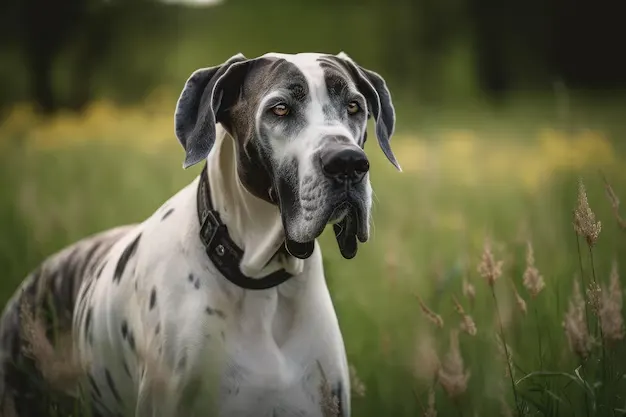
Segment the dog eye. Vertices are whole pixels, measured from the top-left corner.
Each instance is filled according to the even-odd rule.
[[[281,117],[286,116],[289,112],[289,108],[284,104],[278,104],[274,106],[273,106],[271,110],[276,115]]]
[[[358,103],[355,101],[353,101],[349,103],[347,107],[347,110],[349,114],[353,115],[359,112],[360,111],[360,107]]]

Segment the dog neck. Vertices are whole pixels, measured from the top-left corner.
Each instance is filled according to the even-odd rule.
[[[293,275],[301,274],[304,266],[304,260],[276,252],[284,242],[285,236],[282,221],[278,207],[267,202],[251,194],[242,183],[237,172],[237,152],[235,141],[222,126],[218,125],[215,143],[207,159],[207,172],[212,203],[226,226],[231,238],[244,252],[240,267],[244,274],[253,278],[259,278],[281,269],[285,270]]]

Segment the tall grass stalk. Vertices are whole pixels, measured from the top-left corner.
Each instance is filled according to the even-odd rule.
[[[585,316],[588,327],[590,324],[588,308],[588,302],[586,292],[587,287],[585,283],[584,274],[584,270],[582,258],[582,254],[580,246],[580,238],[577,232],[575,232],[576,239],[577,245],[578,260],[579,264],[582,295],[585,303]]]
[[[500,331],[500,335],[505,353],[508,370],[509,375],[516,408],[520,417],[522,416],[522,413],[518,397],[518,395],[513,375],[513,371],[510,362],[511,362],[506,340],[504,332],[504,329],[495,292],[494,286],[491,286],[491,291],[498,320]]]
[[[540,369],[542,372],[544,367],[543,364],[543,348],[540,322],[538,310],[536,304],[534,306],[534,312],[536,324],[538,343],[539,351],[539,355]]]
[[[607,374],[607,362],[606,347],[605,340],[602,327],[599,316],[595,320],[600,337],[601,352],[601,360],[602,382],[601,388],[603,393],[606,392]],[[590,265],[592,273],[592,278],[595,286],[598,287],[596,275],[594,262],[593,249],[592,245],[588,245],[590,260]]]
[[[598,288],[598,284],[596,276],[594,261],[593,251],[592,246],[589,246],[590,265],[592,273],[592,277],[594,285]],[[599,322],[599,318],[594,321],[596,322],[596,326],[600,335],[600,338],[602,343],[603,361],[604,359],[605,354],[604,337],[602,327]]]

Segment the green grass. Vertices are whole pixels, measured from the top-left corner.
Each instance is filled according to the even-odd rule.
[[[435,387],[438,416],[499,416],[502,398],[514,409],[510,380],[505,375],[506,364],[496,345],[497,322],[490,289],[476,271],[486,237],[492,240],[496,257],[505,261],[503,273],[495,288],[506,337],[515,367],[515,381],[530,375],[516,385],[525,415],[576,416],[611,416],[626,408],[625,388],[626,354],[622,341],[608,351],[608,376],[602,377],[600,364],[590,361],[580,375],[588,382],[587,403],[598,402],[596,411],[584,412],[585,386],[576,376],[577,358],[571,353],[561,326],[576,273],[580,271],[576,237],[571,224],[579,176],[585,180],[591,206],[604,227],[593,253],[597,278],[607,284],[612,260],[621,262],[626,236],[619,230],[604,192],[600,170],[606,174],[618,194],[626,198],[626,177],[620,168],[626,161],[614,132],[625,130],[614,120],[606,126],[596,120],[574,121],[565,129],[558,120],[524,119],[519,111],[514,114],[474,114],[466,124],[456,118],[451,131],[440,117],[419,129],[400,118],[399,134],[394,143],[404,173],[397,173],[383,158],[372,136],[366,147],[372,161],[372,180],[376,196],[374,208],[375,227],[370,241],[360,247],[357,257],[350,261],[342,259],[331,232],[321,238],[327,277],[345,339],[349,358],[368,389],[364,398],[353,398],[354,416],[420,416],[429,384],[418,376],[426,367],[417,353],[418,342],[432,335],[441,359],[447,350],[449,334],[460,322],[451,299],[455,295],[477,324],[477,336],[460,333],[460,347],[466,367],[471,373],[467,390],[456,403],[448,399],[440,386]],[[21,111],[0,128],[0,270],[4,271],[0,287],[0,304],[10,297],[22,278],[46,256],[85,235],[120,224],[141,221],[171,195],[194,178],[200,167],[182,171],[182,152],[173,136],[169,112],[150,112],[143,107],[121,112],[113,108],[97,109],[80,120],[67,116],[46,124]],[[537,267],[546,279],[546,289],[533,301],[522,285],[527,239],[533,242]],[[415,294],[444,319],[444,329],[435,328],[421,313]],[[527,316],[517,310],[511,286],[512,280],[528,304]],[[462,295],[462,281],[464,276],[475,286],[477,295],[473,304]],[[585,280],[590,278],[589,253],[583,244],[582,258]],[[554,374],[530,374],[542,370]],[[526,114],[538,113],[533,106]],[[595,359],[601,347],[594,348]]]

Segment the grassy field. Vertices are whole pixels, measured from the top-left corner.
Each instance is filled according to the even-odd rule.
[[[342,260],[331,232],[321,237],[328,280],[346,342],[349,359],[366,388],[364,396],[354,396],[354,416],[423,416],[429,403],[429,388],[434,388],[434,404],[439,416],[545,415],[550,416],[610,416],[626,414],[626,349],[620,333],[621,291],[619,281],[608,288],[612,265],[622,272],[626,236],[619,227],[602,181],[603,172],[617,194],[626,197],[625,153],[619,144],[624,127],[618,117],[610,123],[576,109],[565,122],[533,105],[511,112],[466,112],[464,117],[418,114],[422,124],[407,110],[401,113],[393,148],[405,172],[398,173],[384,160],[373,139],[368,145],[375,195],[373,236],[353,261]],[[183,154],[173,134],[172,113],[174,98],[156,94],[139,107],[121,108],[103,102],[94,104],[81,118],[68,114],[46,121],[37,119],[27,107],[16,107],[0,128],[0,301],[1,306],[29,270],[54,251],[83,236],[119,224],[140,221],[200,172],[198,168],[182,171]],[[600,312],[602,327],[588,305],[589,336],[596,336],[585,361],[572,351],[563,327],[564,319],[573,339],[586,346],[584,308],[570,298],[575,282],[590,283],[594,275],[603,288]],[[584,237],[578,237],[573,226],[580,177],[584,181],[590,206],[603,227],[591,253]],[[534,265],[545,280],[544,289],[534,298],[523,283],[529,241],[534,249]],[[486,242],[503,268],[493,286],[478,272]],[[508,348],[512,377],[501,345],[502,331]],[[493,268],[481,269],[483,275],[493,275]]]

